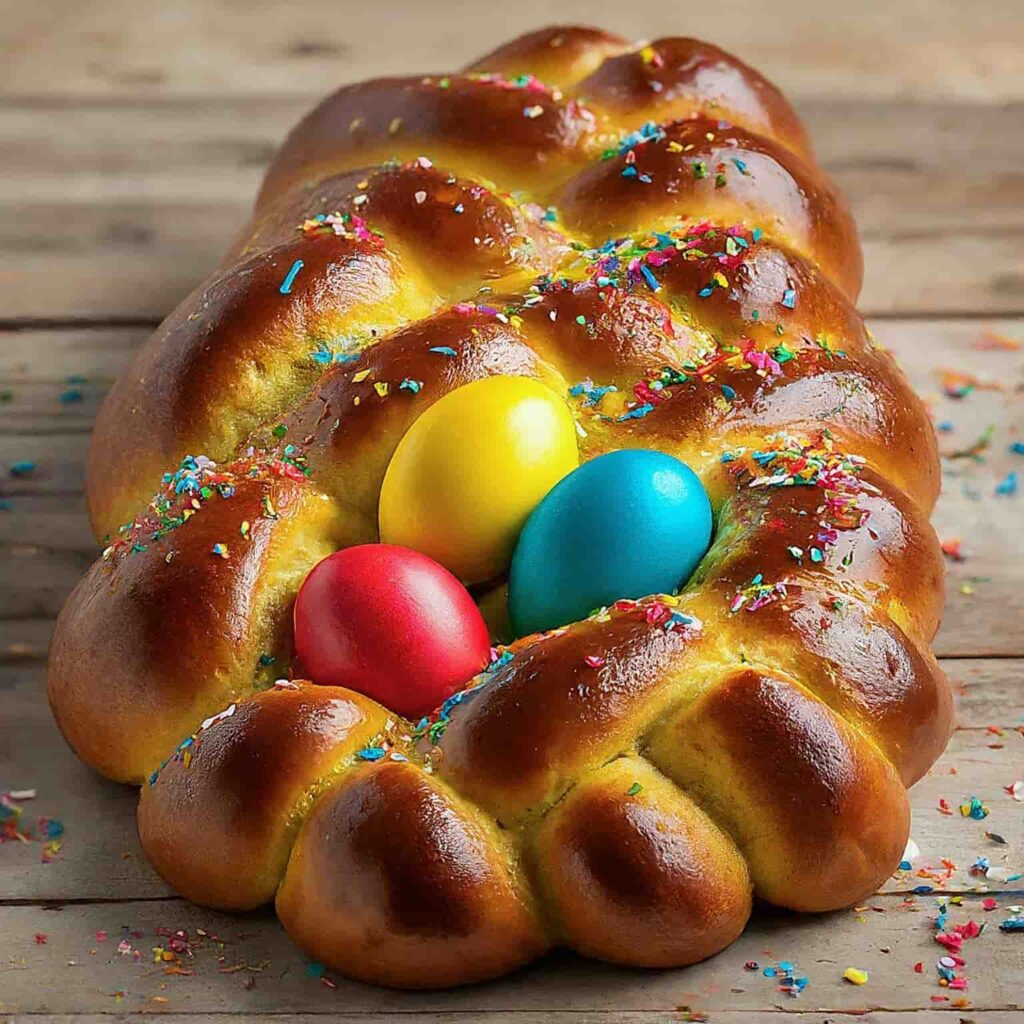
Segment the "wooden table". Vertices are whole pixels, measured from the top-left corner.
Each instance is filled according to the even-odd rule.
[[[319,1013],[344,1021],[554,1021],[764,1020],[771,1011],[814,1022],[852,1016],[882,1024],[1017,1020],[1024,1007],[1024,934],[997,928],[1024,894],[1024,808],[1005,788],[1024,776],[1024,548],[1019,537],[1024,497],[995,491],[1024,458],[1009,448],[1022,434],[1024,301],[1024,23],[1016,1],[849,4],[743,0],[694,5],[519,1],[513,5],[416,0],[268,3],[48,0],[0,5],[0,791],[36,789],[20,820],[61,819],[65,828],[59,852],[37,842],[0,845],[0,1020],[107,1021],[155,1011],[196,1024],[230,1015],[286,1022]],[[450,69],[514,31],[542,24],[553,14],[641,36],[672,32],[710,37],[763,69],[797,100],[826,167],[853,201],[864,239],[868,275],[862,305],[877,336],[900,355],[916,386],[932,400],[948,460],[936,525],[942,538],[961,538],[964,560],[950,562],[947,611],[936,645],[957,690],[959,727],[943,760],[912,792],[918,858],[862,907],[812,919],[761,910],[743,939],[714,960],[683,971],[643,972],[607,968],[561,953],[498,983],[448,993],[402,994],[346,983],[305,962],[269,913],[232,917],[196,908],[175,897],[144,863],[134,831],[134,792],[100,780],[73,759],[50,721],[43,694],[46,651],[53,620],[69,590],[97,553],[82,510],[83,457],[96,404],[135,346],[215,262],[242,220],[273,146],[314,97],[341,81],[384,72]],[[966,993],[937,986],[936,896],[950,899],[950,923],[982,922],[986,930],[964,944]],[[810,982],[799,999],[781,993],[762,968],[790,959]],[[192,955],[154,964],[160,929],[186,929]],[[990,809],[982,821],[960,815],[959,805],[975,796]],[[966,383],[941,371],[974,374],[978,384],[962,398],[947,397]],[[862,988],[841,980],[850,965],[870,972]],[[990,877],[970,870],[979,857],[990,859]]]

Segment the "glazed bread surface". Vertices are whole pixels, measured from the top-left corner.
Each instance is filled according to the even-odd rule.
[[[735,57],[689,38],[636,45],[592,28],[551,28],[511,41],[459,74],[384,79],[339,89],[295,127],[269,169],[254,212],[219,269],[163,323],[115,385],[99,414],[89,458],[89,514],[106,549],[66,603],[52,646],[48,692],[57,722],[80,758],[111,778],[140,785],[139,832],[151,863],[182,895],[207,906],[244,910],[275,900],[283,926],[314,959],[357,979],[401,987],[448,986],[498,976],[560,944],[611,962],[660,967],[688,964],[725,948],[745,927],[754,895],[786,908],[822,912],[864,899],[896,868],[909,834],[907,788],[933,764],[951,732],[951,692],[929,648],[941,613],[942,559],[928,519],[940,482],[934,435],[925,410],[890,355],[871,339],[853,305],[861,285],[861,250],[847,205],[815,162],[799,120],[776,89]],[[380,482],[401,436],[432,403],[461,385],[494,374],[534,377],[564,396],[577,420],[581,458],[633,447],[667,451],[695,469],[711,496],[716,525],[711,550],[680,593],[619,602],[580,622],[497,646],[491,666],[423,723],[407,722],[357,692],[303,681],[293,670],[291,605],[307,570],[336,549],[376,540]],[[478,593],[502,642],[502,580]]]

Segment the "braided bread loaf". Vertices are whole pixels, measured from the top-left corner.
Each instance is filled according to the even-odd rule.
[[[59,726],[81,758],[111,778],[143,785],[138,827],[151,863],[185,897],[213,907],[247,909],[274,899],[284,927],[311,956],[358,979],[405,987],[445,986],[496,976],[559,944],[621,964],[686,965],[722,949],[745,927],[753,895],[805,912],[841,907],[870,894],[897,864],[909,832],[906,790],[941,753],[951,728],[951,693],[928,647],[941,611],[942,561],[927,518],[939,488],[936,448],[926,413],[889,355],[873,344],[852,304],[862,282],[859,246],[848,209],[815,163],[797,117],[772,85],[722,50],[684,38],[635,47],[598,30],[560,27],[521,37],[453,77],[387,79],[340,89],[296,126],[268,172],[255,212],[220,269],[168,318],[115,386],[99,415],[89,460],[88,504],[97,534],[114,538],[66,604],[53,644],[48,691]],[[463,384],[495,373],[535,377],[567,397],[578,423],[582,458],[619,448],[652,447],[677,456],[698,472],[712,499],[717,530],[710,551],[682,593],[621,602],[583,621],[498,648],[492,666],[428,720],[413,726],[356,692],[289,679],[292,599],[309,568],[337,548],[376,540],[380,483],[399,438],[432,402]]]

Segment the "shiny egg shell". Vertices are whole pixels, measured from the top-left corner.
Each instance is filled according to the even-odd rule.
[[[705,489],[692,470],[674,457],[657,451],[627,449],[609,453],[585,463],[555,486],[531,514],[519,538],[511,565],[509,583],[509,614],[515,635],[520,636],[579,620],[595,609],[622,599],[676,591],[685,583],[708,548],[712,529],[712,509]]]
[[[457,579],[436,562],[419,552],[386,544],[367,544],[344,549],[320,561],[307,575],[297,595],[294,610],[295,644],[300,671],[319,684],[344,686],[369,696],[389,709],[412,719],[427,714],[458,690],[488,663],[489,632],[472,597]]]
[[[564,397],[540,381],[524,377],[494,376],[462,386],[439,399],[416,420],[399,443],[387,469],[380,494],[379,521],[381,541],[411,547],[432,557],[465,582],[481,582],[506,572],[519,532],[532,510],[550,488],[579,465],[575,423]]]

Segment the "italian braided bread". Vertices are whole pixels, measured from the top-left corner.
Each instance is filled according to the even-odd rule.
[[[385,79],[340,89],[295,127],[270,167],[254,213],[219,270],[167,319],[114,387],[99,415],[89,459],[88,498],[93,525],[110,544],[67,602],[53,642],[48,691],[59,726],[80,757],[110,778],[142,785],[138,829],[152,865],[186,898],[215,908],[248,909],[274,900],[283,926],[312,957],[357,979],[400,987],[445,986],[499,976],[557,944],[625,965],[681,966],[718,952],[744,929],[754,896],[801,912],[839,908],[871,894],[899,862],[910,828],[906,790],[942,752],[951,728],[951,692],[929,649],[941,609],[942,559],[927,518],[939,488],[935,441],[926,412],[889,354],[873,343],[852,304],[862,283],[860,249],[848,208],[816,164],[796,116],[775,88],[735,58],[696,40],[671,38],[640,47],[594,29],[558,27],[521,37],[454,76]],[[490,667],[427,720],[412,724],[354,691],[291,679],[293,598],[308,569],[338,548],[377,540],[377,502],[387,463],[407,428],[436,400],[465,383],[495,374],[535,377],[566,397],[577,421],[582,459],[620,448],[658,448],[692,466],[711,495],[716,525],[711,549],[681,593],[620,602],[572,625],[496,647]],[[499,584],[477,593],[502,641]]]

